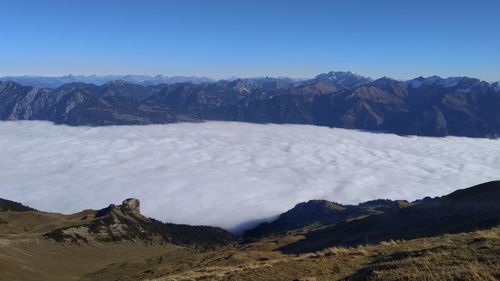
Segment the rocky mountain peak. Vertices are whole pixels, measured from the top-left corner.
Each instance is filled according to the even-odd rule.
[[[8,80],[6,81],[0,81],[0,91],[4,91],[2,90],[7,89],[13,90],[21,88],[22,86],[12,81]]]
[[[96,215],[83,222],[61,228],[55,229],[45,234],[44,237],[59,242],[84,243],[88,243],[92,241],[103,242],[110,242],[127,241],[164,244],[169,243],[181,245],[195,245],[205,247],[211,247],[217,245],[223,245],[234,241],[235,237],[230,233],[217,227],[201,226],[179,225],[170,223],[166,223],[150,218],[143,216],[140,212],[140,201],[134,198],[124,199],[121,205],[110,204],[107,208],[96,211],[89,211]]]
[[[122,79],[117,79],[115,80],[109,81],[109,82],[104,85],[106,85],[110,86],[113,85],[118,86],[122,86],[130,83],[128,83],[128,82]]]
[[[128,198],[130,199],[126,199],[122,202],[121,209],[125,214],[128,214],[137,217],[143,217],[140,211],[140,202],[138,199],[132,198]]]
[[[329,81],[349,88],[354,87],[371,82],[372,82],[372,79],[357,74],[350,71],[330,71],[330,72],[317,75],[317,76],[312,80],[316,82],[323,81]]]
[[[495,81],[492,85],[495,90],[499,92],[500,92],[500,81],[496,82]]]

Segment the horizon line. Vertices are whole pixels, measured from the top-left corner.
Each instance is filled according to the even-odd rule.
[[[41,75],[35,74],[13,75],[1,75],[0,79],[17,78],[54,78],[77,77],[111,77],[115,76],[119,77],[130,76],[140,76],[154,78],[154,77],[175,78],[177,77],[182,78],[197,78],[208,79],[214,81],[245,79],[274,78],[275,79],[287,79],[308,80],[313,79],[319,75],[331,73],[350,73],[376,81],[376,80],[386,78],[398,81],[410,81],[421,77],[426,78],[437,77],[442,79],[455,78],[466,78],[464,77],[475,79],[489,83],[493,83],[500,82],[500,78],[497,80],[490,81],[475,77],[466,75],[456,76],[443,76],[435,74],[428,76],[421,75],[411,78],[402,78],[400,79],[385,75],[379,76],[378,78],[374,78],[360,74],[359,73],[347,70],[341,70],[337,71],[333,71],[321,72],[313,76],[307,77],[301,77],[281,75],[277,76],[268,75],[240,76],[234,75],[221,78],[216,78],[204,75],[186,75],[178,74],[174,75],[158,74],[130,74],[132,73],[124,74],[74,74],[72,73],[60,75]]]

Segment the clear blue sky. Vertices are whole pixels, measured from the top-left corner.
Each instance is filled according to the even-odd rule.
[[[183,0],[100,1],[86,0],[0,0],[0,75],[25,75],[106,74],[197,75],[221,78],[232,76],[277,76],[308,77],[331,70],[349,70],[375,78],[388,76],[399,79],[431,75],[450,76],[467,75],[490,81],[500,80],[500,0],[453,1],[369,0],[322,1],[266,0],[199,1]]]

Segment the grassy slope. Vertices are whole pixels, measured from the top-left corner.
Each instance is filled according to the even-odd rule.
[[[0,212],[0,218],[7,223],[0,224],[0,280],[10,281],[15,280],[52,280],[56,281],[77,280],[81,279],[86,273],[98,270],[116,262],[122,263],[126,261],[142,261],[146,258],[166,252],[177,251],[179,247],[154,245],[146,246],[142,244],[128,243],[94,243],[83,245],[56,243],[42,238],[43,233],[66,226],[88,222],[95,216],[95,211],[86,211],[70,215],[30,211],[24,212]]]
[[[0,239],[0,280],[14,280],[18,281],[31,280],[51,280],[55,281],[80,280],[86,273],[97,271],[114,263],[135,262],[142,262],[149,257],[173,251],[177,251],[177,247],[171,246],[166,247],[157,245],[151,246],[146,246],[142,244],[126,243],[110,243],[94,244],[81,246],[56,243],[38,239],[26,240],[17,240],[9,243],[4,240]]]
[[[115,264],[92,274],[87,275],[87,280],[150,280],[159,281],[182,280],[389,280],[414,280],[418,281],[451,280],[498,280],[500,276],[500,227],[487,230],[404,241],[391,241],[369,246],[350,248],[329,248],[318,252],[296,255],[286,255],[273,250],[302,238],[301,235],[292,235],[276,240],[265,240],[247,245],[236,245],[220,248],[216,251],[200,252],[176,252],[175,256],[169,255],[157,256],[141,263]],[[130,269],[126,273],[122,272],[123,268]]]
[[[136,243],[130,241],[80,244],[58,243],[41,238],[43,233],[61,227],[89,221],[95,216],[95,211],[86,211],[68,216],[50,213],[28,211],[24,212],[0,212],[0,219],[8,223],[0,224],[0,280],[82,280],[153,280],[157,281],[172,280],[392,280],[414,280],[418,281],[449,280],[500,280],[500,227],[467,233],[450,234],[404,241],[392,241],[352,248],[327,248],[317,252],[298,254],[285,254],[277,250],[306,238],[303,232],[293,232],[278,238],[265,238],[249,244],[237,244],[206,250],[179,246]]]
[[[108,280],[104,272],[106,268],[113,268],[113,264],[120,264],[120,268],[115,271],[109,276],[109,280],[115,280],[117,276],[132,274],[137,269],[136,264],[141,268],[148,262],[162,256],[169,260],[181,257],[190,257],[193,252],[199,252],[194,248],[182,247],[169,244],[165,245],[151,242],[138,242],[128,241],[114,242],[60,243],[43,238],[43,234],[64,227],[90,223],[96,215],[96,211],[88,210],[76,214],[68,215],[35,211],[12,212],[8,211],[0,212],[0,244],[0,281],[7,281],[42,280],[53,281],[80,280],[90,273],[95,272],[100,276],[95,278],[90,275],[91,280]],[[188,226],[175,226],[167,225],[182,235]],[[194,230],[206,231],[204,227],[198,227]],[[207,235],[214,234],[210,231]]]
[[[76,224],[87,223],[95,216],[95,212],[90,210],[68,215],[63,215],[55,213],[49,213],[36,211],[14,212],[0,212],[0,218],[8,223],[1,225],[0,227],[0,237],[14,239],[17,237],[21,238],[38,237],[49,231],[59,228]]]
[[[380,280],[498,280],[500,276],[500,227],[491,229],[467,233],[441,235],[437,237],[404,241],[391,241],[363,247],[347,248],[328,248],[317,252],[295,255],[287,255],[275,250],[304,238],[302,234],[292,234],[276,239],[266,239],[250,244],[236,244],[207,251],[175,246],[146,245],[139,243],[124,242],[116,243],[93,243],[82,245],[55,243],[28,235],[12,237],[0,236],[0,280],[82,280],[150,280],[161,281],[170,280]]]

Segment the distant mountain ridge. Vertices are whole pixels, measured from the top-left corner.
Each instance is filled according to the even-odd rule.
[[[251,122],[255,123],[304,124],[388,132],[403,135],[488,137],[495,138],[500,136],[500,88],[498,83],[489,83],[474,78],[460,77],[441,78],[437,76],[421,77],[406,81],[399,81],[385,77],[375,80],[349,72],[328,72],[308,80],[262,77],[199,83],[186,82],[143,86],[122,80],[113,80],[100,85],[78,82],[70,83],[54,89],[23,86],[12,81],[0,82],[0,120],[47,120],[58,124],[98,126],[102,125],[157,124],[186,121],[197,122],[207,120]]]
[[[150,86],[164,84],[189,83],[195,84],[214,83],[219,80],[202,76],[167,76],[159,74],[154,76],[148,75],[76,75],[54,76],[37,76],[33,75],[15,76],[8,76],[0,77],[0,81],[11,81],[24,86],[29,86],[37,88],[57,88],[70,83],[78,83],[93,84],[97,86],[100,86],[113,81],[120,80],[133,84],[145,86]],[[232,81],[240,79],[246,81],[272,79],[292,83],[301,82],[309,79],[282,77],[251,77],[247,78],[231,77],[223,80]]]
[[[154,76],[144,75],[69,75],[56,77],[42,76],[30,76],[10,76],[0,77],[0,81],[12,81],[25,86],[31,86],[37,88],[57,88],[69,83],[85,83],[89,84],[102,85],[115,80],[122,80],[127,82],[144,86],[163,84],[184,83],[195,83],[193,84],[210,83],[215,82],[215,80],[207,77],[195,76],[170,76],[158,75]]]

